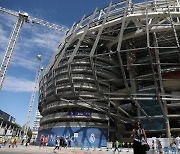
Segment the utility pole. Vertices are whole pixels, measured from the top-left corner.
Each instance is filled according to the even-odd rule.
[[[41,76],[41,71],[43,71],[43,68],[41,66],[41,55],[39,55],[37,56],[38,64],[38,69],[36,75],[34,87],[30,101],[28,112],[27,117],[26,123],[24,129],[24,135],[27,139],[27,133],[29,128],[31,116],[33,106],[35,98],[36,92],[38,86],[39,80],[40,74]]]

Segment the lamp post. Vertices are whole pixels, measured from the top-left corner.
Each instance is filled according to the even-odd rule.
[[[31,116],[33,106],[35,98],[36,92],[38,85],[39,78],[41,73],[42,70],[43,72],[43,68],[41,66],[41,55],[39,55],[37,56],[38,64],[38,69],[36,75],[35,82],[31,98],[28,111],[26,123],[24,129],[24,137],[27,138],[27,134],[29,127]]]

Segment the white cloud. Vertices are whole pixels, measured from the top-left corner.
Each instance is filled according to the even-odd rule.
[[[55,32],[51,32],[47,33],[49,32],[43,32],[45,33],[40,33],[36,34],[33,38],[30,39],[32,40],[28,40],[34,44],[38,45],[44,48],[48,48],[52,50],[53,49],[54,51],[57,46],[58,41],[59,43],[60,38],[59,34]]]
[[[7,76],[2,89],[5,91],[20,92],[32,92],[34,87],[35,83],[36,82],[32,81],[22,78],[18,78],[10,76]]]
[[[0,16],[2,24],[5,20],[5,23],[6,27],[12,27],[12,25],[14,25],[17,19],[17,18],[11,15],[5,13],[1,13]]]
[[[3,45],[4,46],[8,40],[7,34],[6,33],[3,29],[1,25],[0,26],[0,33],[1,37],[0,41],[1,43],[1,47]]]
[[[34,58],[34,59],[20,55],[21,54],[17,54],[17,55],[13,57],[13,59],[11,63],[13,66],[20,67],[30,70],[35,71],[37,70],[38,64],[37,60]]]

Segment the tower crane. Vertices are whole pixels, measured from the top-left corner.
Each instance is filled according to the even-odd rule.
[[[13,16],[17,17],[18,19],[14,26],[7,46],[5,52],[2,62],[0,66],[0,91],[2,88],[4,79],[5,79],[6,74],[11,58],[17,41],[21,30],[21,28],[24,22],[38,24],[42,26],[45,26],[51,29],[56,30],[60,32],[66,33],[68,30],[68,29],[62,26],[47,22],[40,19],[29,16],[28,13],[24,12],[18,12],[10,10],[0,7],[0,12],[6,13]]]
[[[40,19],[31,17],[25,12],[18,12],[10,10],[0,7],[0,12],[6,13],[10,15],[14,16],[18,18],[11,33],[11,35],[6,49],[5,52],[2,62],[0,66],[0,90],[2,89],[3,83],[12,55],[17,41],[21,30],[21,28],[24,22],[31,23],[39,24],[40,25],[45,26],[51,29],[66,33],[68,30],[68,29],[62,26],[61,26],[44,21]],[[28,132],[31,115],[34,101],[37,88],[39,79],[42,69],[40,66],[41,58],[41,56],[39,55],[37,56],[39,64],[38,69],[36,75],[35,83],[31,98],[29,106],[29,108],[26,123],[24,129],[24,134],[27,138],[27,132]]]
[[[24,136],[27,137],[27,133],[29,128],[30,120],[33,106],[35,98],[36,92],[38,86],[38,82],[41,74],[41,71],[43,71],[43,68],[41,66],[41,55],[38,55],[37,57],[38,63],[38,67],[35,80],[34,87],[31,98],[30,102],[29,107],[27,118],[24,128]]]

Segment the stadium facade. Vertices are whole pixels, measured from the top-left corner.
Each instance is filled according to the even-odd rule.
[[[5,112],[0,109],[0,142],[1,144],[2,140],[4,140],[8,139],[12,137],[21,137],[23,133],[22,127],[16,123],[16,119],[12,116]]]
[[[88,16],[84,16],[81,20],[72,26],[65,36],[51,60],[40,82],[39,95],[39,110],[42,116],[40,124],[39,135],[49,136],[49,145],[54,145],[54,141],[57,136],[71,137],[74,141],[92,146],[106,146],[107,141],[113,140],[117,137],[128,137],[134,121],[140,120],[146,130],[149,137],[154,136],[160,133],[164,134],[168,137],[180,131],[180,94],[180,46],[179,42],[180,36],[180,6],[178,0],[160,0],[148,1],[140,3],[134,3],[129,0],[111,3],[106,7],[95,11]]]

